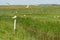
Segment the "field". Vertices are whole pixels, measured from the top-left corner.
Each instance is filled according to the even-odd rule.
[[[25,6],[21,7],[23,6],[19,7],[21,6],[0,6],[0,40],[60,40],[60,6],[30,6],[29,8],[25,8]],[[14,19],[12,17],[15,15],[17,15],[17,27],[15,35],[14,33],[13,25]],[[16,12],[17,12],[17,13],[16,14]],[[24,17],[24,15],[25,15],[25,16]]]

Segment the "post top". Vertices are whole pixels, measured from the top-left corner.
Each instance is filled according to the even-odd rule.
[[[16,14],[14,17],[11,17],[15,19],[16,18],[17,18]]]

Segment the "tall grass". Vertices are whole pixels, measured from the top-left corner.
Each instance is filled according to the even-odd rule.
[[[8,8],[10,7],[6,8],[0,8],[0,40],[60,40],[60,15],[59,16],[60,12],[60,6],[40,6],[38,7],[31,7],[27,9],[22,7],[23,8]],[[13,23],[14,19],[11,18],[15,15],[17,15],[17,26],[16,33],[14,36]],[[53,17],[56,16],[56,18]],[[17,10],[17,14],[16,12]],[[59,17],[57,17],[58,15]],[[24,16],[25,15],[27,16]]]

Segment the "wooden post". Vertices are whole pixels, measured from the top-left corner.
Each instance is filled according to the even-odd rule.
[[[14,35],[16,32],[16,17],[18,16],[15,16],[13,17],[14,21]]]
[[[15,35],[16,27],[16,19],[14,19],[14,33]]]

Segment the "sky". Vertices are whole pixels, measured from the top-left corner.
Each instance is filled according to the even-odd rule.
[[[31,5],[42,4],[60,4],[60,0],[0,0],[0,5],[6,5],[10,4],[11,5]]]

